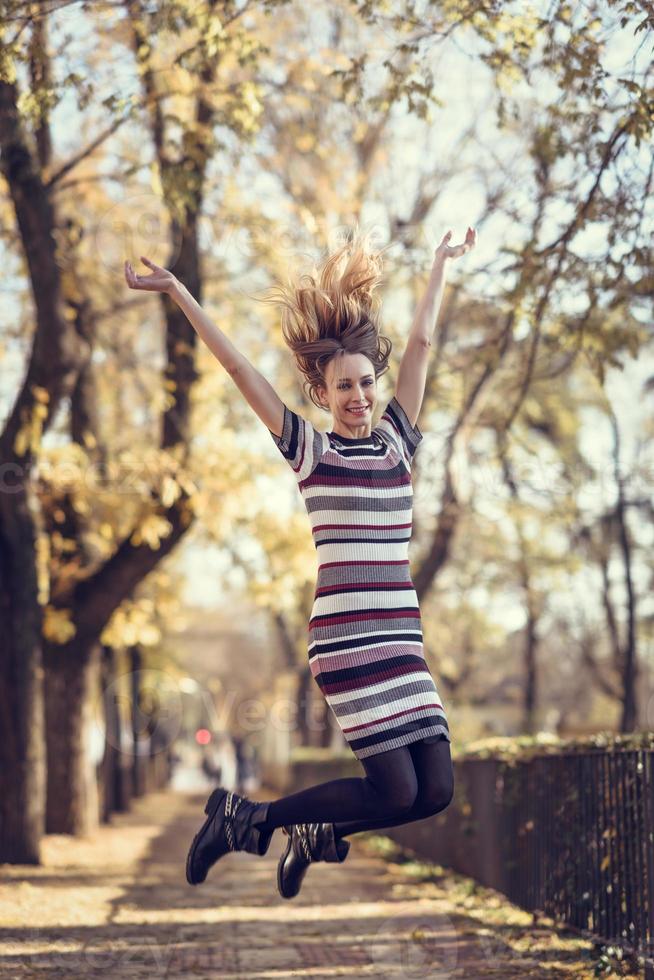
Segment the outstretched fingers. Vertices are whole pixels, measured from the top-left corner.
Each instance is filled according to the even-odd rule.
[[[152,276],[143,276],[136,274],[131,262],[125,260],[124,265],[126,281],[131,288],[144,289],[148,288],[147,282],[152,280]],[[155,264],[144,256],[141,256],[141,261],[151,269],[153,273],[163,273],[166,271]]]
[[[130,262],[125,260],[124,264],[124,268],[125,278],[128,285],[132,288],[137,288],[138,284],[138,279]]]
[[[473,248],[476,243],[476,232],[473,228],[468,227],[464,241],[460,244],[451,246],[452,230],[447,231],[435,251],[435,256],[441,256],[446,259],[458,258]]]

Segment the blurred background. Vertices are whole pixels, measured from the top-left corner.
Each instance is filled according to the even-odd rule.
[[[218,783],[256,795],[261,785],[281,787],[293,758],[349,753],[309,673],[305,638],[318,566],[309,525],[292,473],[230,378],[168,299],[127,290],[122,263],[144,255],[174,272],[240,350],[271,380],[283,400],[326,431],[331,421],[306,399],[273,310],[255,301],[260,291],[292,270],[307,271],[361,224],[386,252],[382,328],[394,343],[390,372],[379,381],[379,406],[391,397],[403,346],[439,240],[448,228],[459,242],[470,224],[479,232],[477,249],[452,265],[437,327],[419,426],[425,436],[415,460],[412,572],[422,611],[425,653],[447,710],[453,753],[484,738],[643,732],[653,728],[654,360],[652,338],[652,13],[647,2],[335,2],[311,5],[275,0],[162,0],[3,2],[0,35],[0,368],[0,862],[37,862],[43,833],[84,834],[153,788],[201,791]]]

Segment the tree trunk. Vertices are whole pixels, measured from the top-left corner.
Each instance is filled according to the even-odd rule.
[[[119,693],[117,683],[117,675],[116,652],[113,648],[104,646],[102,650],[101,673],[102,699],[105,727],[105,747],[101,770],[101,821],[109,822],[112,812],[125,812],[129,807],[130,794],[127,788],[122,761],[122,730],[119,706]]]
[[[620,466],[620,434],[617,419],[614,413],[610,411],[610,417],[613,433],[613,463],[617,492],[616,516],[618,542],[624,567],[624,583],[627,601],[627,620],[625,641],[623,645],[621,658],[623,693],[622,712],[620,723],[620,732],[634,732],[638,725],[636,693],[638,674],[636,620],[636,595],[632,574],[632,549],[630,536],[627,524],[627,505],[623,478]]]
[[[538,681],[537,660],[538,646],[537,629],[541,613],[541,605],[532,585],[529,550],[523,529],[523,523],[518,511],[515,517],[515,523],[520,551],[518,561],[518,569],[520,585],[525,599],[526,621],[524,640],[524,691],[523,706],[524,710],[523,727],[525,732],[532,734],[537,730],[536,713],[538,698]],[[504,431],[496,434],[503,476],[513,502],[517,504],[520,502],[518,487],[507,447],[507,433]]]
[[[296,690],[297,704],[297,711],[298,737],[300,745],[306,745],[310,744],[309,720],[313,694],[312,686],[314,683],[312,675],[308,666],[303,669],[297,668],[297,686]]]
[[[147,758],[143,753],[143,744],[147,734],[143,729],[140,707],[141,688],[142,656],[141,650],[137,647],[131,647],[130,652],[131,670],[130,675],[131,695],[130,699],[131,709],[131,722],[133,742],[132,792],[135,797],[143,796],[147,792],[146,771]]]
[[[64,647],[48,644],[44,652],[45,674],[45,709],[47,733],[47,795],[46,832],[77,835],[86,835],[98,826],[99,812],[95,766],[89,755],[88,727],[91,713],[95,707],[93,697],[98,664],[99,648],[75,648],[74,644],[68,644]]]
[[[529,584],[528,579],[524,586],[527,593],[527,622],[525,627],[524,648],[525,681],[524,702],[524,719],[523,726],[526,733],[533,734],[538,728],[536,720],[537,692],[538,683],[537,670],[537,645],[536,630],[538,619],[532,608],[531,598],[529,594]]]
[[[21,94],[16,82],[10,81],[13,58],[9,53],[0,84],[0,168],[10,194],[16,218],[15,233],[20,235],[25,263],[32,283],[36,328],[25,377],[0,435],[0,611],[3,615],[3,641],[0,651],[0,863],[39,863],[39,840],[44,828],[45,792],[45,763],[43,705],[43,674],[41,637],[43,589],[39,587],[37,564],[38,506],[27,496],[32,467],[43,434],[48,428],[61,402],[70,392],[79,368],[90,352],[77,341],[67,315],[62,288],[63,255],[56,236],[57,225],[55,203],[42,182],[39,160],[33,154],[34,141],[19,108]],[[47,153],[48,145],[41,127],[35,140],[39,153]],[[44,26],[42,22],[35,28],[42,43]]]
[[[3,634],[0,650],[0,836],[0,863],[38,864],[40,860],[40,841],[44,828],[45,784],[45,763],[43,713],[43,674],[41,654],[41,608],[37,601],[38,583],[36,563],[36,529],[25,486],[16,493],[8,492],[4,486],[0,492],[0,618]]]

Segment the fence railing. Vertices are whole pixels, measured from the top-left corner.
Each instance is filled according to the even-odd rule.
[[[513,741],[512,758],[487,752],[487,758],[464,755],[455,759],[455,796],[447,810],[430,819],[385,830],[394,841],[505,894],[512,902],[529,911],[538,911],[580,931],[584,935],[643,958],[647,977],[654,977],[654,733],[585,742],[577,741],[520,751]]]

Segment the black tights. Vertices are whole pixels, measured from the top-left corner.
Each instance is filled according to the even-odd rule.
[[[360,760],[366,773],[365,777],[342,778],[315,785],[270,803],[267,820],[259,825],[267,829],[298,823],[333,822],[337,838],[363,831],[399,825],[428,817],[446,808],[453,797],[453,773],[449,740],[442,738],[432,743],[420,741]]]

